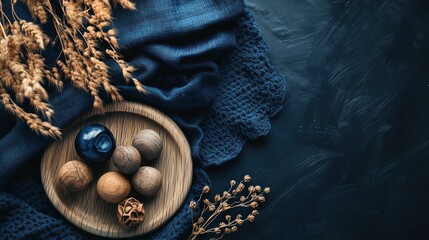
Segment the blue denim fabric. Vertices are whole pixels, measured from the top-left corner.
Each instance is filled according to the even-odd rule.
[[[111,60],[107,59],[112,75],[111,81],[118,87],[126,100],[145,103],[160,109],[171,117],[182,129],[190,144],[195,168],[192,188],[186,202],[197,197],[203,185],[210,184],[208,177],[201,168],[219,164],[236,156],[247,139],[252,139],[267,133],[270,127],[268,119],[280,110],[284,95],[284,78],[268,64],[267,47],[255,25],[253,17],[244,7],[241,0],[197,0],[191,1],[147,0],[137,2],[137,11],[133,12],[116,9],[114,25],[119,31],[120,44],[125,47],[121,50],[127,61],[139,69],[135,76],[149,89],[150,95],[139,94],[132,86],[125,85],[118,68]],[[78,239],[95,238],[72,226],[54,210],[45,195],[40,183],[38,166],[41,153],[51,140],[34,134],[23,122],[14,124],[14,118],[0,109],[1,124],[0,129],[0,179],[4,190],[0,194],[0,235],[5,236],[9,239]],[[54,106],[56,113],[53,121],[56,126],[64,127],[75,118],[92,107],[89,95],[67,85],[61,94],[51,91],[50,103]],[[191,220],[187,203],[172,220],[158,230],[145,237],[151,239],[177,239],[189,233]],[[53,50],[47,53],[47,59],[56,58],[58,53]],[[13,173],[13,179],[8,181]]]

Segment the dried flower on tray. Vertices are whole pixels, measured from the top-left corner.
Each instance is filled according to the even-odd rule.
[[[132,198],[125,199],[125,200],[118,204],[117,213],[118,221],[123,225],[129,227],[136,226],[140,224],[144,221],[145,213],[144,208],[142,203],[140,203],[137,199],[130,197]]]
[[[123,100],[117,89],[110,84],[108,67],[103,61],[104,57],[109,57],[116,61],[122,71],[124,79],[133,83],[138,91],[145,92],[145,90],[139,81],[131,75],[137,69],[127,64],[118,52],[119,47],[116,29],[109,28],[112,21],[112,5],[119,5],[126,9],[135,10],[135,4],[128,0],[21,0],[28,8],[34,19],[34,22],[29,22],[20,18],[14,10],[18,0],[10,0],[12,16],[7,16],[3,10],[4,1],[0,1],[0,104],[18,118],[24,120],[31,129],[45,136],[61,137],[61,130],[50,123],[54,110],[48,102],[49,97],[45,87],[46,83],[53,85],[60,91],[62,89],[64,80],[69,80],[75,87],[91,94],[94,108],[102,109],[103,103],[99,95],[99,90],[103,88],[113,101],[119,101]],[[41,26],[47,22],[48,18],[51,19],[57,35],[52,45],[60,43],[62,51],[55,66],[49,67],[45,65],[45,61],[41,53],[51,41],[43,31]],[[22,107],[27,101],[34,112]],[[59,7],[51,3],[52,2],[58,2]],[[100,47],[102,45],[108,45],[107,49]]]
[[[213,202],[207,198],[202,199],[206,194],[210,192],[210,187],[206,186],[202,189],[202,193],[197,201],[191,201],[189,205],[192,215],[192,232],[188,239],[191,240],[195,240],[199,236],[205,234],[215,234],[217,237],[211,239],[220,239],[225,235],[236,231],[240,225],[247,221],[252,223],[259,212],[257,209],[260,203],[266,202],[264,194],[268,194],[270,190],[269,186],[262,189],[262,187],[258,185],[255,186],[251,185],[246,189],[246,185],[251,181],[251,177],[247,175],[237,184],[236,180],[231,180],[229,189],[221,194],[216,194],[214,197]],[[228,214],[234,209],[238,209],[240,208],[246,208],[250,209],[246,217],[244,217],[240,214],[233,216]],[[194,219],[194,211],[200,202],[204,204],[200,216],[196,219]],[[215,221],[222,217],[226,220],[220,220],[220,223]]]

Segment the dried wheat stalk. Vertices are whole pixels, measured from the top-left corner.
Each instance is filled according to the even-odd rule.
[[[22,20],[14,10],[16,0],[11,1],[12,16],[7,16],[3,10],[3,2],[0,2],[0,102],[4,108],[26,122],[31,129],[43,135],[57,138],[61,136],[61,131],[50,122],[55,110],[48,103],[48,94],[45,87],[46,83],[53,85],[60,91],[63,86],[63,81],[68,80],[77,88],[90,93],[93,98],[93,107],[102,110],[103,102],[99,94],[99,89],[104,89],[113,101],[122,101],[123,99],[116,88],[109,81],[110,77],[108,67],[103,60],[106,56],[114,59],[121,69],[124,78],[127,82],[132,81],[138,91],[145,93],[146,91],[139,81],[131,75],[137,69],[127,64],[118,52],[119,46],[117,38],[117,30],[110,28],[112,20],[112,6],[119,5],[126,9],[135,10],[135,5],[129,0],[59,0],[60,9],[56,9],[50,0],[21,0],[28,8],[34,19],[34,23]],[[51,18],[56,31],[58,41],[61,46],[62,51],[56,66],[47,67],[41,53],[51,41],[43,31],[42,26]],[[27,101],[35,113],[33,113],[22,107]],[[99,46],[107,42],[108,49],[104,49]]]

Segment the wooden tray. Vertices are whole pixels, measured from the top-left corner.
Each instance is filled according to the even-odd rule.
[[[182,206],[191,186],[192,176],[192,162],[189,144],[178,126],[169,118],[160,112],[146,105],[136,103],[124,102],[105,106],[105,113],[101,114],[94,111],[88,113],[72,124],[64,133],[63,139],[52,144],[45,150],[41,163],[41,175],[43,185],[48,197],[52,203],[64,217],[77,226],[82,229],[96,235],[115,238],[131,237],[145,234],[158,228],[174,215],[177,210]],[[164,147],[160,157],[152,166],[160,170],[163,176],[161,190],[152,198],[143,197],[134,191],[129,195],[143,202],[146,214],[144,222],[136,228],[125,228],[118,223],[116,215],[117,205],[105,202],[99,197],[96,191],[96,183],[99,177],[108,170],[114,169],[113,164],[109,163],[96,169],[93,168],[94,180],[86,190],[79,192],[67,192],[58,187],[57,175],[60,168],[65,162],[79,158],[74,147],[74,139],[79,130],[84,126],[93,123],[99,123],[108,127],[116,138],[117,146],[131,144],[133,135],[140,130],[148,128],[157,131],[163,139]]]

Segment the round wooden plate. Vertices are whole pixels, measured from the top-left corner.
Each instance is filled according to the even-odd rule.
[[[52,203],[64,217],[77,226],[82,229],[96,235],[115,238],[131,237],[141,235],[154,230],[166,222],[182,206],[191,186],[192,176],[192,160],[189,145],[185,137],[177,125],[169,118],[160,112],[146,105],[135,103],[123,102],[105,106],[105,113],[101,114],[94,111],[89,112],[72,124],[64,133],[63,139],[52,144],[45,150],[41,163],[41,175],[43,185],[48,197]],[[151,165],[162,172],[162,186],[154,197],[144,197],[133,191],[129,194],[143,202],[145,209],[145,219],[142,224],[134,228],[125,228],[119,224],[116,215],[117,205],[106,202],[99,197],[96,190],[96,181],[104,173],[115,168],[109,163],[96,169],[93,166],[94,180],[86,190],[79,192],[68,192],[59,187],[57,179],[58,171],[65,162],[79,158],[74,147],[74,139],[79,130],[84,126],[93,123],[98,123],[107,126],[116,138],[117,146],[131,144],[133,135],[140,130],[149,128],[159,133],[163,139],[164,146],[160,158]]]

